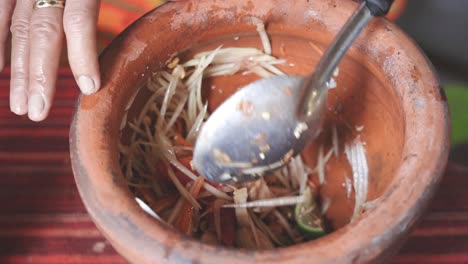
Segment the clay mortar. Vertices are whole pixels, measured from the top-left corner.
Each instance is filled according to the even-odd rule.
[[[438,185],[447,160],[449,145],[449,120],[446,99],[430,63],[418,47],[397,26],[383,19],[376,19],[365,29],[340,66],[339,87],[330,94],[327,122],[345,126],[364,126],[362,136],[366,142],[370,175],[369,200],[380,198],[375,206],[367,211],[355,222],[347,224],[354,203],[343,196],[342,188],[345,166],[341,157],[326,167],[330,178],[322,194],[333,198],[334,202],[326,214],[336,231],[318,240],[272,251],[252,251],[228,249],[207,245],[186,237],[168,228],[152,218],[139,208],[125,183],[118,162],[119,128],[126,105],[138,86],[154,71],[160,68],[176,51],[187,57],[197,51],[215,48],[219,45],[261,47],[254,27],[249,21],[248,16],[256,16],[263,20],[271,37],[274,55],[286,59],[295,66],[284,65],[281,69],[292,74],[306,74],[314,68],[322,51],[356,7],[356,2],[344,0],[289,1],[285,0],[261,1],[194,1],[170,2],[148,13],[123,32],[105,51],[100,58],[103,82],[103,89],[94,96],[80,96],[71,130],[70,144],[73,170],[81,197],[94,222],[119,253],[133,263],[300,263],[316,262],[329,263],[383,262],[393,256],[429,203]],[[211,111],[236,89],[254,78],[234,76],[212,79],[209,84],[222,87],[223,93],[206,91]],[[316,147],[310,146],[303,157],[310,161],[316,157]],[[352,139],[357,133],[344,133],[339,134],[342,140]],[[144,97],[140,95],[136,101],[136,112]],[[340,109],[345,110],[339,118],[332,114]]]

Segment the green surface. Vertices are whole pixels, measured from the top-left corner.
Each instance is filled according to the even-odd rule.
[[[296,205],[295,210],[295,220],[300,230],[307,239],[313,239],[318,238],[326,234],[325,232],[323,220],[316,202],[313,197],[312,191],[308,186],[304,192],[304,202]]]
[[[468,143],[468,84],[457,84],[454,83],[445,85],[445,89],[449,104],[450,111],[451,115],[452,129],[451,138],[452,136],[452,146],[458,145],[464,143]]]

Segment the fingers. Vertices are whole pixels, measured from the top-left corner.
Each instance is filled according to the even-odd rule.
[[[100,87],[100,75],[98,65],[98,59],[96,43],[96,28],[99,6],[100,1],[92,0],[68,0],[65,7],[64,20],[64,27],[67,40],[68,50],[68,56],[70,65],[82,93],[87,94],[95,93]]]
[[[29,79],[28,114],[29,118],[34,121],[43,121],[47,116],[51,107],[55,90],[61,50],[63,42],[63,8],[40,8],[33,11],[30,23],[30,44]]]
[[[11,27],[12,37],[11,71],[10,92],[10,105],[11,111],[19,115],[23,115],[27,113],[28,110],[27,105],[27,97],[29,78],[29,29],[30,19],[33,9],[32,1],[28,0],[17,0],[12,19]]]
[[[80,88],[84,94],[92,94],[100,88],[100,78],[96,42],[96,28],[99,0],[67,0],[65,13],[65,21],[63,21],[64,9],[51,6],[46,6],[32,10],[36,0],[0,0],[0,30],[8,25],[10,15],[2,15],[12,9],[15,2],[17,2],[13,12],[11,29],[12,35],[12,67],[10,87],[10,107],[13,112],[20,115],[28,113],[30,120],[41,121],[47,117],[50,109],[55,91],[60,54],[63,41],[63,32],[65,27],[68,43],[69,61],[77,82]],[[4,61],[1,51],[4,47],[6,37],[0,34],[0,68]],[[12,4],[6,6],[7,2]]]
[[[0,72],[2,71],[5,64],[5,55],[6,43],[8,35],[10,23],[11,18],[15,2],[14,0],[2,0],[4,1],[0,1]]]

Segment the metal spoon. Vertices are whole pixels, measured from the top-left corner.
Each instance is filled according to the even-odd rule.
[[[302,151],[308,141],[315,139],[321,130],[323,113],[326,104],[328,93],[328,83],[334,70],[355,39],[373,16],[382,16],[387,13],[393,1],[389,0],[364,0],[347,22],[324,54],[314,73],[307,77],[291,76],[276,76],[258,80],[240,89],[215,110],[201,129],[195,146],[193,163],[200,174],[215,182],[243,182],[256,179],[287,164],[291,159]]]

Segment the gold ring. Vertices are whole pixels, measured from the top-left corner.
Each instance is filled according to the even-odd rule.
[[[48,7],[63,8],[65,7],[65,1],[63,0],[37,0],[34,5],[34,9],[44,8]]]

